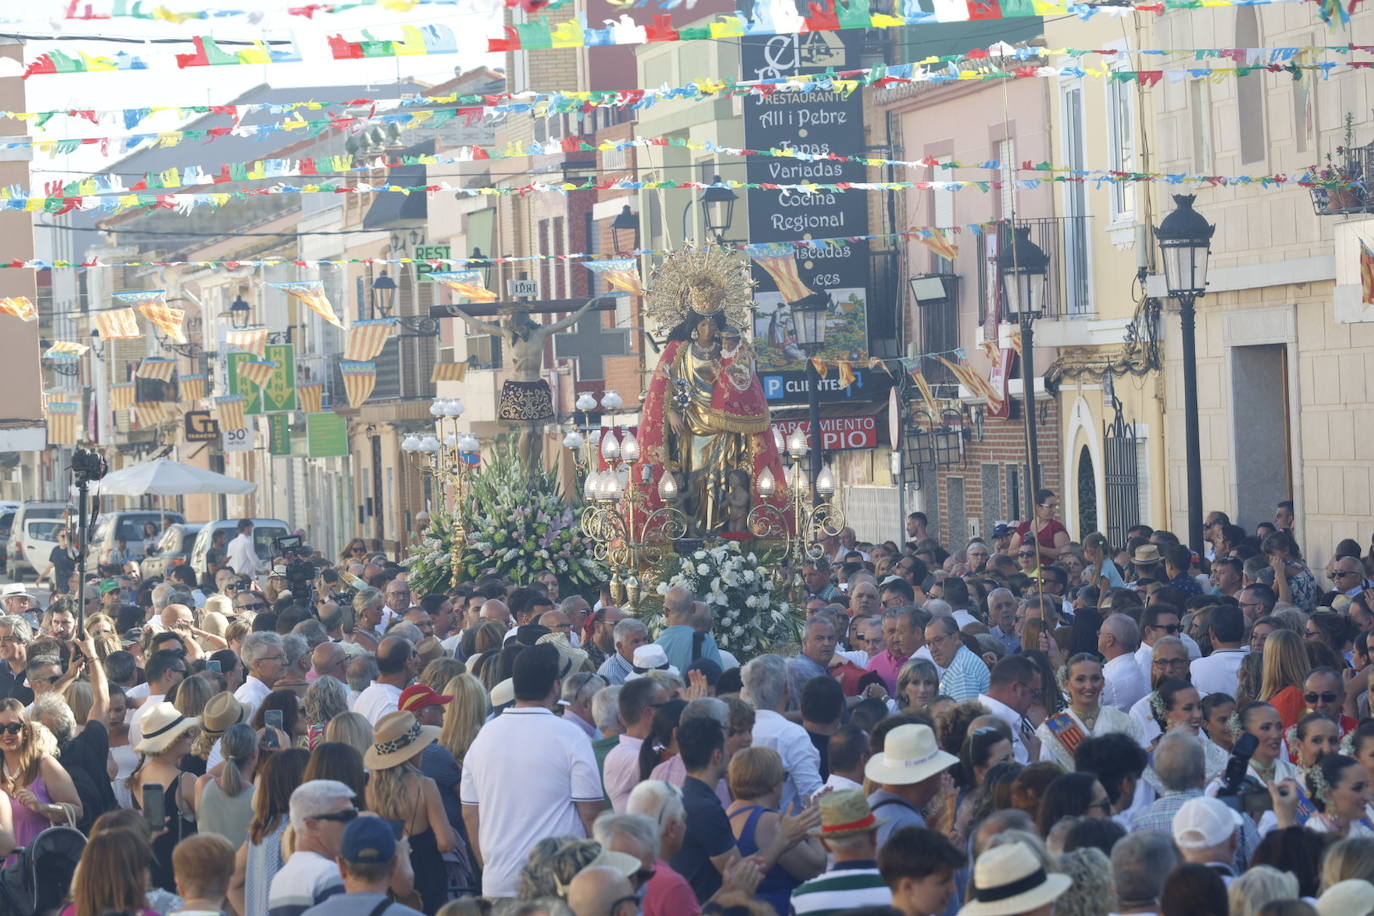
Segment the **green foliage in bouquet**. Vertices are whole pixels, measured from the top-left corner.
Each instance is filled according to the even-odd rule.
[[[640,615],[652,633],[664,626],[661,598],[671,587],[682,586],[708,605],[714,613],[715,623],[712,633],[718,645],[736,655],[741,662],[760,654],[783,650],[800,642],[802,618],[786,601],[771,575],[781,558],[774,552],[746,553],[736,541],[725,540],[707,544],[688,554],[668,557],[659,571],[656,602],[653,610]]]
[[[470,479],[465,504],[459,508],[467,537],[459,555],[458,581],[470,581],[491,574],[523,586],[547,571],[558,576],[562,595],[591,591],[609,578],[607,567],[591,558],[590,543],[582,536],[578,521],[579,506],[565,499],[556,477],[544,472],[528,473],[510,443],[499,441]],[[442,508],[434,512],[421,544],[403,562],[409,571],[412,589],[421,594],[448,588],[452,575],[454,519]]]

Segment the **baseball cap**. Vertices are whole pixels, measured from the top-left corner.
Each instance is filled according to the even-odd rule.
[[[997,539],[1011,536],[1013,532],[1009,525],[1005,523],[999,522],[994,526],[991,537]]]
[[[450,695],[442,695],[427,685],[416,683],[408,687],[401,693],[398,704],[399,710],[408,711],[413,713],[430,706],[442,706],[448,703],[454,698]]]
[[[381,818],[373,816],[360,816],[349,822],[344,832],[340,848],[340,858],[350,863],[363,864],[384,864],[394,859],[396,852],[396,841],[393,835],[391,825]]]
[[[1221,801],[1208,797],[1197,797],[1185,802],[1175,814],[1172,823],[1172,835],[1177,845],[1182,849],[1201,849],[1218,846],[1231,837],[1240,824],[1240,815]]]
[[[98,590],[102,596],[118,589],[120,585],[112,578],[107,578],[99,582]]]

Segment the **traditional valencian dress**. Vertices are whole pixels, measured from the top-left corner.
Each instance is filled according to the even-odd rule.
[[[1085,738],[1116,732],[1127,734],[1138,742],[1139,738],[1136,723],[1126,714],[1110,706],[1101,706],[1093,728],[1089,729],[1078,716],[1068,709],[1047,718],[1035,731],[1041,743],[1041,760],[1055,762],[1068,772],[1075,771],[1074,753],[1079,743]]]

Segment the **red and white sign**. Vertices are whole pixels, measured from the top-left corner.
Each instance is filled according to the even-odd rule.
[[[823,450],[845,450],[873,448],[877,446],[877,425],[875,415],[854,417],[822,418],[820,424]],[[805,419],[784,419],[772,421],[771,426],[780,432],[785,439],[793,432],[799,430],[810,439],[810,421]]]

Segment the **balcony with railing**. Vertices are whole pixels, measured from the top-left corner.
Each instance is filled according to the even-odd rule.
[[[1023,219],[1016,220],[1016,227],[1029,229],[1029,237],[1045,254],[1048,260],[1044,319],[1053,321],[1095,318],[1091,297],[1091,277],[1089,263],[1090,216],[1084,215]],[[986,323],[988,307],[996,307],[998,322],[1012,321],[1007,309],[1007,296],[997,264],[998,252],[1011,243],[1013,237],[1010,220],[986,227],[977,240],[979,325]]]
[[[1338,161],[1329,160],[1324,167],[1314,168],[1308,177],[1314,184],[1309,188],[1315,212],[1319,215],[1348,215],[1374,212],[1374,143],[1357,147],[1337,148]]]

